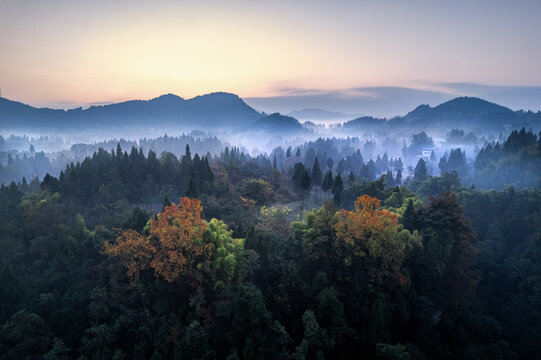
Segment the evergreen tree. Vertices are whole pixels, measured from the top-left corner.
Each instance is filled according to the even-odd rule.
[[[187,144],[185,148],[185,153],[184,157],[185,156],[187,160],[191,160],[191,153],[189,145]]]
[[[197,185],[193,178],[190,178],[188,189],[185,194],[186,197],[193,198],[199,198],[200,195],[199,192]]]
[[[439,164],[438,166],[440,170],[442,175],[447,172],[448,172],[447,159],[445,155],[440,158]]]
[[[311,175],[313,185],[315,185],[315,194],[316,200],[318,197],[319,187],[321,187],[323,179],[322,173],[318,160],[317,156],[314,161],[314,164],[312,168]]]
[[[304,204],[305,192],[310,189],[311,181],[310,175],[302,163],[295,163],[294,170],[292,178],[294,186],[300,191],[301,195],[301,212],[304,208]]]
[[[336,206],[340,206],[342,199],[343,183],[340,174],[338,174],[335,178],[333,184],[332,192],[334,195],[334,201],[336,205]]]
[[[326,162],[327,168],[331,171],[334,164],[334,162],[332,158],[330,157],[329,156]]]
[[[393,175],[391,170],[389,169],[386,174],[385,179],[386,186],[389,188],[392,187],[396,186],[396,184],[393,178]]]
[[[337,172],[338,174],[342,174],[344,172],[345,168],[345,163],[343,159],[341,159],[338,163],[337,168]]]
[[[313,184],[317,186],[321,186],[322,184],[322,173],[318,160],[318,158],[316,157],[313,165],[311,175]]]
[[[409,199],[406,206],[406,209],[402,218],[402,223],[405,229],[412,231],[416,229],[415,211],[412,199]]]
[[[329,170],[326,174],[323,180],[322,185],[322,189],[325,193],[332,188],[333,184],[333,176],[331,171]]]
[[[374,181],[376,178],[377,173],[376,172],[376,167],[375,162],[371,159],[367,164],[367,175],[368,175],[367,179],[370,181]]]
[[[421,182],[427,179],[427,170],[425,161],[421,158],[418,162],[415,168],[414,172],[414,176],[413,180],[416,181]]]

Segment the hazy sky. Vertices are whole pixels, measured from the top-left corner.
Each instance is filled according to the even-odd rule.
[[[541,86],[541,1],[500,0],[354,1],[126,1],[96,0],[90,1],[0,0],[0,85],[2,96],[36,105],[57,106],[153,97],[170,92],[186,98],[214,91],[228,91],[250,98],[279,96],[305,91],[332,91],[367,87],[396,86],[427,90],[442,89],[436,84],[453,83],[472,83],[503,86]]]

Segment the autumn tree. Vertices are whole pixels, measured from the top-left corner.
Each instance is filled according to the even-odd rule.
[[[398,215],[385,210],[381,210],[379,200],[364,194],[355,201],[355,208],[353,212],[344,210],[338,211],[339,221],[335,226],[336,232],[336,246],[338,255],[342,258],[346,268],[363,258],[364,270],[367,274],[369,282],[374,285],[392,287],[396,285],[404,285],[407,280],[401,269],[407,248],[419,243],[419,239],[406,230],[399,231]]]
[[[163,278],[168,282],[173,282],[183,275],[187,275],[199,264],[204,262],[209,258],[211,245],[203,241],[203,235],[207,228],[207,224],[201,217],[202,207],[199,199],[181,198],[180,203],[165,207],[164,211],[158,215],[157,219],[151,220],[149,233],[146,237],[133,230],[124,230],[114,244],[105,243],[105,253],[112,257],[119,259],[120,263],[126,268],[128,277],[136,280],[139,276],[140,271],[150,268],[154,271],[155,275]]]

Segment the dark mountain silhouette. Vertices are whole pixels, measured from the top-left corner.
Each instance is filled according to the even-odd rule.
[[[106,105],[92,106],[86,109],[78,108],[67,110],[34,107],[18,102],[0,98],[0,127],[5,130],[28,130],[41,131],[99,129],[103,130],[133,127],[214,129],[220,128],[259,131],[263,130],[276,133],[285,131],[296,132],[308,131],[293,117],[274,114],[265,117],[244,102],[241,98],[234,94],[218,92],[187,99],[171,94],[163,95],[150,100],[135,100]],[[359,117],[342,124],[345,129],[358,129],[375,128],[383,125],[395,128],[413,128],[426,129],[436,125],[443,129],[462,128],[489,128],[498,129],[506,125],[517,127],[536,125],[541,123],[541,112],[513,111],[506,107],[477,98],[469,97],[459,97],[436,106],[420,105],[405,116],[388,120],[367,116]],[[341,113],[332,113],[317,109],[304,109],[310,113],[323,116]]]
[[[506,107],[477,98],[471,97],[459,97],[439,105],[433,108],[427,105],[421,105],[404,117],[408,123],[423,126],[435,125],[444,126],[464,126],[468,127],[477,126],[494,126],[498,127],[505,124],[514,125],[518,125],[524,121],[524,119],[520,112],[516,112]]]
[[[249,125],[263,115],[247,105],[241,98],[234,94],[219,92],[195,97],[187,100],[172,94],[165,95],[149,100],[135,100],[107,105],[93,106],[86,109],[79,108],[67,110],[58,110],[46,108],[37,108],[17,102],[5,99],[0,99],[0,124],[1,128],[22,129],[30,127],[34,129],[81,128],[147,126],[195,127],[200,128],[229,128]]]
[[[517,127],[537,125],[541,125],[541,112],[534,112],[514,111],[506,107],[477,98],[471,97],[459,97],[434,107],[427,105],[420,105],[403,117],[396,117],[388,120],[367,116],[360,117],[343,123],[343,129],[362,130],[376,130],[382,126],[397,129],[422,130],[431,128],[435,126],[443,130],[449,130],[453,128],[476,129],[488,129],[501,130],[506,126]]]
[[[385,119],[381,119],[369,116],[362,116],[344,123],[343,126],[344,129],[366,129],[380,126],[385,125]]]
[[[413,110],[406,115],[405,118],[407,118],[411,123],[420,119],[430,112],[433,108],[427,104],[423,104],[418,106]]]
[[[253,123],[249,130],[254,131],[261,131],[270,133],[274,133],[287,135],[296,134],[308,131],[298,120],[292,117],[279,114],[280,113],[274,113],[260,119]]]

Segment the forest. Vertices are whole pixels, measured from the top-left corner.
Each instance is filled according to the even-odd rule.
[[[507,1],[377,1],[282,1],[0,0],[0,360],[541,360],[541,0]]]
[[[34,149],[29,156],[13,158],[9,150],[0,170],[5,179],[0,191],[0,359],[358,359],[533,359],[541,349],[541,137],[523,127],[497,139],[487,140],[469,157],[464,149],[479,139],[458,129],[448,132],[449,150],[436,148],[433,139],[424,132],[415,133],[405,144],[391,139],[325,138],[287,143],[255,155],[212,137],[189,135],[75,146],[80,155],[39,176],[31,171],[8,177],[8,173],[31,161],[48,163],[48,158]]]

